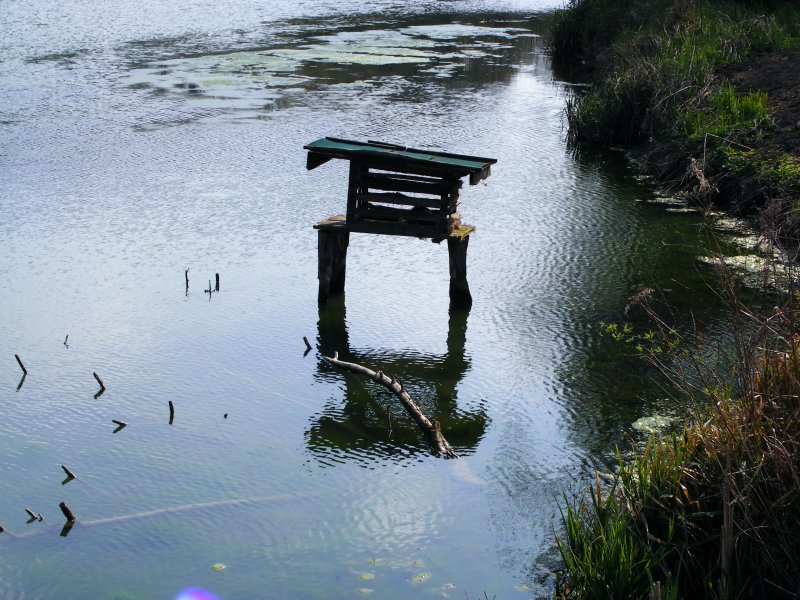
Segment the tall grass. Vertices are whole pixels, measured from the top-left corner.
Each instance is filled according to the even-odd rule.
[[[766,93],[759,91],[738,95],[732,86],[726,83],[720,86],[712,95],[707,107],[694,110],[682,116],[685,135],[691,139],[704,139],[710,135],[721,140],[734,135],[740,139],[754,137],[771,126]]]
[[[604,490],[598,477],[585,499],[564,505],[564,531],[557,541],[566,568],[558,595],[564,598],[800,598],[800,295],[790,286],[769,314],[759,315],[738,298],[732,276],[727,273],[721,298],[729,306],[732,347],[727,355],[708,363],[694,333],[679,334],[642,299],[655,327],[650,333],[604,325],[611,337],[638,348],[686,398],[687,420],[682,431],[667,437],[655,437],[624,460],[619,454],[614,483]],[[725,184],[740,209],[761,204],[764,237],[786,250],[791,242],[800,258],[800,164],[794,155],[764,156],[753,150],[772,127],[768,96],[758,91],[739,92],[723,77],[724,68],[764,52],[800,47],[800,11],[795,1],[657,0],[571,0],[552,29],[554,58],[579,58],[592,67],[594,84],[567,101],[568,141],[574,147],[584,144],[604,146],[654,141],[656,149],[646,154],[657,176],[685,187],[693,180],[697,201],[706,201]],[[753,197],[741,193],[749,179]]]
[[[573,144],[636,144],[654,137],[703,138],[708,133],[742,142],[753,132],[741,127],[742,119],[736,116],[737,111],[756,109],[753,125],[767,125],[766,98],[745,96],[740,98],[719,74],[719,67],[739,62],[755,54],[800,46],[800,11],[782,7],[766,15],[748,4],[723,2],[716,0],[702,2],[653,0],[617,2],[613,0],[573,0],[556,18],[552,33],[552,47],[555,58],[561,60],[580,58],[594,67],[595,83],[588,92],[577,94],[568,104],[569,141]],[[727,111],[732,118],[719,120],[710,117],[720,110]]]
[[[563,514],[564,531],[557,541],[566,569],[559,595],[564,598],[766,598],[776,599],[800,597],[800,332],[799,308],[795,291],[787,291],[782,301],[768,315],[758,316],[740,302],[730,281],[725,298],[730,304],[733,345],[726,370],[705,363],[692,335],[683,336],[681,345],[673,342],[677,333],[652,311],[656,333],[646,333],[649,339],[668,334],[670,353],[644,353],[687,398],[687,424],[681,432],[665,437],[654,437],[642,448],[634,447],[633,460],[620,457],[613,485],[604,492],[597,477],[586,501],[568,504]],[[638,335],[628,329],[627,337]]]

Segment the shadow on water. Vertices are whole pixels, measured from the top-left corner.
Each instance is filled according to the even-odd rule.
[[[337,351],[342,360],[359,363],[398,377],[426,415],[440,422],[445,436],[459,454],[473,453],[484,435],[489,421],[485,408],[481,406],[474,410],[459,410],[457,386],[470,369],[470,360],[465,351],[468,310],[450,309],[445,354],[418,354],[385,350],[370,350],[350,348],[344,294],[319,307],[318,336],[318,350],[322,355],[331,356]],[[320,361],[316,377],[328,381],[344,382],[344,399],[331,398],[319,414],[314,416],[306,434],[308,448],[322,460],[330,459],[335,462],[349,458],[368,460],[391,458],[399,459],[428,452],[428,446],[420,432],[391,393],[382,387],[355,374],[342,372]]]

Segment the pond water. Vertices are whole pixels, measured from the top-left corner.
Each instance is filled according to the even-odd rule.
[[[619,156],[579,159],[565,150],[562,109],[571,87],[555,77],[541,42],[552,0],[330,1],[58,2],[5,0],[0,51],[0,457],[0,598],[177,598],[183,590],[204,588],[220,599],[279,598],[537,597],[551,590],[559,507],[644,419],[674,410],[643,365],[620,356],[598,334],[598,322],[623,320],[628,299],[643,288],[655,288],[710,337],[721,330],[708,268],[701,260],[699,218],[662,201],[652,187],[632,176]],[[317,308],[315,222],[345,209],[347,166],[333,162],[306,172],[303,145],[325,136],[380,140],[499,159],[489,180],[463,189],[461,217],[479,228],[469,244],[469,277],[474,303],[471,311],[449,313],[447,249],[424,240],[351,235],[346,295]],[[448,462],[431,457],[421,436],[385,389],[322,365],[318,355],[333,352],[398,376],[428,414],[437,418],[462,459]],[[79,520],[63,533],[62,500]],[[220,292],[204,293],[217,272]],[[22,382],[14,353],[30,372]],[[44,518],[28,523],[26,507]],[[78,476],[65,482],[62,464]],[[306,335],[315,350],[304,356]],[[92,372],[106,383],[102,395]]]

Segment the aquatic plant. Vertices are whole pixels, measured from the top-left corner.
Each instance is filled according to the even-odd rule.
[[[556,65],[568,63],[590,73],[591,86],[576,89],[566,105],[569,146],[649,145],[639,160],[666,185],[696,192],[692,196],[701,203],[716,198],[732,199],[727,209],[748,212],[775,197],[789,198],[800,182],[789,162],[789,169],[762,169],[758,177],[745,175],[742,171],[728,171],[724,153],[727,149],[752,150],[754,145],[769,137],[774,126],[767,95],[760,90],[737,90],[726,77],[726,69],[760,54],[800,47],[800,10],[791,2],[733,2],[714,0],[706,2],[650,0],[616,2],[612,0],[573,0],[555,16],[550,42]],[[772,162],[773,156],[759,158],[763,162]],[[795,222],[798,217],[786,214]]]
[[[667,334],[663,352],[639,352],[662,372],[673,388],[686,395],[686,427],[669,435],[651,437],[642,449],[633,444],[633,459],[617,454],[618,470],[604,490],[597,475],[585,498],[565,505],[562,532],[556,540],[566,568],[556,595],[562,598],[794,598],[800,588],[800,326],[798,297],[794,290],[785,290],[769,313],[761,315],[739,299],[732,274],[721,265],[722,298],[730,308],[731,346],[723,356],[709,357],[695,332],[679,333],[645,303],[644,307],[655,323],[651,331],[637,333],[631,326],[603,326],[612,343],[630,345],[643,336],[652,339]]]

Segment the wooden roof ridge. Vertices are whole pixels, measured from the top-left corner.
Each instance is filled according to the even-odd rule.
[[[308,150],[307,169],[311,170],[335,158],[373,163],[378,168],[400,171],[418,169],[423,169],[457,177],[470,176],[470,183],[474,185],[491,174],[490,166],[496,163],[497,159],[413,148],[390,143],[371,140],[363,142],[330,137],[324,137],[303,147]]]

